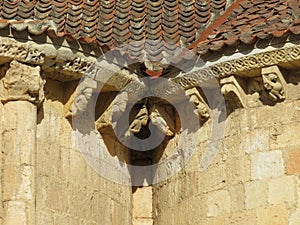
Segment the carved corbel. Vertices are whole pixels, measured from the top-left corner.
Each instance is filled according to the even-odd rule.
[[[233,108],[243,108],[247,107],[247,97],[245,92],[243,88],[244,84],[243,85],[243,80],[240,78],[232,75],[232,76],[227,77],[223,78],[220,80],[221,88],[221,92],[224,96],[226,100],[227,100],[232,104]]]
[[[285,90],[286,82],[278,66],[272,66],[270,67],[264,68],[263,67],[261,72],[262,76],[263,84],[264,88],[271,100],[275,102],[277,101],[281,101],[285,99]]]
[[[173,137],[175,134],[175,123],[174,118],[171,117],[164,106],[165,105],[161,105],[153,104],[150,108],[149,112],[150,116],[149,117],[152,123],[164,134],[169,137]]]
[[[186,95],[190,97],[190,102],[191,102],[195,105],[196,109],[195,108],[194,113],[198,116],[200,120],[204,120],[208,119],[210,115],[209,114],[209,110],[208,106],[197,89],[197,88],[193,87],[195,88],[193,88],[186,90]]]
[[[89,77],[85,77],[83,81],[79,83],[79,84],[74,92],[68,101],[65,106],[65,116],[67,117],[72,116],[76,116],[80,115],[87,109],[88,105],[93,93],[93,90],[97,88],[97,81],[96,81]]]
[[[131,123],[129,127],[129,131],[133,133],[134,134],[136,134],[140,132],[142,127],[147,125],[149,118],[147,106],[144,104],[135,117],[135,118],[132,123]]]
[[[44,100],[44,88],[45,80],[41,79],[40,73],[41,69],[40,66],[32,66],[21,63],[14,60],[10,63],[9,68],[5,75],[2,79],[0,83],[0,101],[3,102],[14,101],[19,100],[28,101],[39,104]]]

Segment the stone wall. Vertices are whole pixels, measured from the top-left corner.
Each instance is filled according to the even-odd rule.
[[[44,90],[45,96],[44,101],[39,103],[33,102],[22,95],[6,100],[0,104],[0,156],[1,178],[0,187],[2,200],[0,206],[0,224],[11,225],[53,225],[64,224],[81,225],[104,224],[110,225],[123,224],[132,224],[131,195],[131,187],[120,185],[99,176],[85,161],[75,144],[72,127],[72,121],[65,118],[64,105],[70,95],[68,87],[73,85],[47,79]],[[126,157],[126,153],[119,157]],[[27,75],[19,71],[23,76]]]
[[[287,100],[273,105],[268,105],[260,102],[249,108],[236,109],[227,116],[225,137],[220,150],[213,162],[208,168],[202,171],[199,166],[203,153],[206,149],[207,141],[211,131],[209,120],[198,132],[198,149],[182,171],[166,181],[153,185],[153,191],[154,225],[161,225],[167,224],[178,225],[184,224],[191,225],[199,224],[204,225],[219,225],[223,224],[234,225],[293,225],[300,224],[300,119],[299,85],[288,83]],[[178,143],[174,140],[169,142],[166,148],[161,150],[165,153],[156,160],[162,161],[171,153]]]
[[[255,64],[255,70],[248,74],[252,64],[241,73],[241,77],[228,75],[241,72],[237,70],[223,71],[224,77],[220,78],[221,90],[224,95],[237,94],[234,102],[226,102],[235,109],[227,113],[225,134],[219,151],[208,168],[202,168],[200,163],[204,154],[212,150],[207,148],[211,130],[212,120],[203,121],[201,129],[195,130],[197,150],[190,160],[186,159],[185,151],[193,148],[194,138],[184,130],[181,134],[173,136],[179,130],[177,126],[179,120],[172,111],[168,119],[158,113],[150,115],[146,120],[166,119],[160,128],[167,134],[166,140],[157,150],[153,162],[161,162],[176,152],[174,159],[165,165],[178,169],[182,162],[186,163],[185,168],[172,177],[166,179],[166,174],[158,170],[155,176],[161,181],[149,187],[140,187],[132,191],[131,187],[115,183],[102,177],[88,165],[75,143],[72,118],[66,119],[66,109],[70,111],[70,105],[83,96],[86,104],[79,105],[78,112],[83,108],[88,106],[89,95],[96,90],[88,86],[79,88],[80,95],[75,96],[77,81],[91,64],[77,56],[69,49],[69,54],[55,52],[54,47],[46,48],[41,52],[30,49],[27,45],[20,48],[14,40],[6,46],[13,51],[4,52],[1,58],[0,79],[0,165],[1,177],[0,188],[2,200],[0,206],[0,224],[9,225],[40,225],[75,224],[136,225],[144,224],[169,225],[194,224],[206,225],[219,224],[254,225],[295,225],[300,224],[300,109],[299,71],[292,74],[291,69],[295,66],[289,58],[283,68],[271,65],[276,64],[284,65],[279,61],[269,61],[264,65]],[[128,71],[123,71],[104,87],[100,104],[96,105],[97,117],[96,126],[100,131],[109,154],[120,161],[130,163],[131,158],[128,150],[117,141],[111,128],[111,122],[108,115],[113,107],[99,108],[102,103],[109,103],[119,90],[130,81],[139,79]],[[194,79],[199,77],[194,73],[195,77],[183,76],[173,80],[187,89],[195,89],[186,92],[196,107],[200,119],[208,119],[207,105],[196,88],[192,88]],[[259,85],[258,89],[253,85],[251,94],[242,84],[249,81]],[[259,95],[263,92],[264,98],[273,97],[270,101],[258,100]],[[180,138],[186,143],[186,147],[177,149]],[[220,69],[235,67],[219,64]],[[113,164],[110,171],[119,174]],[[260,71],[260,66],[271,66]],[[290,70],[290,74],[286,75],[284,69]],[[75,112],[69,112],[71,116],[76,116]],[[24,50],[24,54],[16,55]],[[253,60],[249,57],[245,62]],[[101,68],[101,74],[106,72]],[[236,67],[240,67],[237,60]],[[178,161],[176,157],[184,159]],[[222,70],[213,70],[217,73]]]
[[[36,173],[36,204],[37,224],[53,225],[62,224],[96,224],[105,224],[109,225],[124,224],[131,224],[131,187],[117,184],[103,178],[89,166],[76,146],[74,138],[72,134],[72,121],[68,120],[64,117],[64,105],[69,95],[67,87],[72,85],[47,80],[45,88],[46,99],[39,111],[38,117],[36,162],[37,166]]]

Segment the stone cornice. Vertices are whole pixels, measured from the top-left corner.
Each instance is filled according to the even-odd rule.
[[[261,68],[270,66],[275,65],[290,63],[300,60],[300,45],[296,45],[292,47],[284,47],[279,49],[263,52],[249,56],[241,57],[243,58],[233,60],[226,62],[220,63],[216,65],[211,68],[214,74],[219,74],[220,77],[236,74],[234,75],[254,75],[247,73],[252,70],[256,70]]]
[[[233,75],[237,75],[243,77],[253,77],[260,76],[262,68],[271,66],[275,65],[279,65],[284,68],[289,69],[295,69],[300,66],[296,61],[300,61],[300,45],[290,46],[263,52],[247,56],[242,57],[237,59],[234,59],[219,63],[217,62],[211,66],[200,68],[193,72],[181,75],[171,79],[186,89],[188,89],[198,85],[198,83],[203,81],[203,82],[211,78],[222,78],[227,77]]]
[[[54,45],[50,44],[38,44],[32,41],[28,41],[24,42],[18,41],[10,37],[0,37],[0,64],[4,64],[14,60],[27,64],[32,65],[37,65],[41,66],[43,72],[50,74],[51,78],[63,81],[75,80],[80,78],[86,71],[92,63],[96,61],[96,57],[79,51],[76,52],[74,49],[66,47],[58,47]]]
[[[53,78],[62,81],[66,81],[79,79],[87,70],[92,63],[96,61],[96,56],[85,52],[75,52],[73,49],[65,47],[58,48],[50,44],[38,44],[33,41],[24,42],[20,42],[10,37],[0,37],[0,63],[2,64],[13,60],[32,65],[40,65],[43,72],[50,73]],[[219,63],[217,62],[211,66],[203,68],[191,73],[185,74],[170,79],[179,84],[185,88],[191,88],[197,83],[202,80],[206,80],[211,77],[220,78],[234,75],[238,75],[244,77],[250,77],[259,76],[261,68],[275,65],[279,65],[283,67],[297,67],[296,61],[300,61],[300,45],[295,44],[280,48],[251,55]]]

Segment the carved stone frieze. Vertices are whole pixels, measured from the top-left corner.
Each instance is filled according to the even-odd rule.
[[[286,82],[278,66],[272,66],[270,67],[262,68],[262,77],[264,88],[268,94],[271,100],[277,102],[275,101],[280,101],[285,99],[285,90]]]
[[[38,103],[42,102],[44,98],[44,91],[43,89],[45,82],[40,75],[40,66],[31,66],[18,62],[14,60],[10,62],[9,68],[6,72],[5,76],[1,79],[0,86],[0,101],[4,102],[16,100],[23,100]]]
[[[14,60],[32,65],[41,65],[42,69],[45,71],[54,73],[52,76],[55,76],[55,73],[63,74],[65,76],[58,76],[54,78],[63,80],[74,80],[80,78],[87,70],[92,63],[92,60],[85,59],[84,57],[80,57],[75,54],[70,54],[70,51],[63,52],[63,50],[54,50],[50,47],[45,45],[44,48],[35,44],[31,45],[30,43],[22,43],[10,38],[0,37],[0,63],[5,63]]]
[[[75,57],[75,58],[68,60],[67,59],[64,63],[58,64],[56,64],[61,66],[58,66],[62,68],[62,70],[70,71],[73,71],[79,73],[84,74],[88,69],[91,65],[91,62],[88,62],[79,57]]]
[[[198,88],[194,88],[186,90],[186,95],[189,96],[191,102],[195,105],[196,109],[195,108],[194,113],[198,116],[200,120],[204,120],[209,118],[209,110],[208,106],[203,98],[197,89]]]
[[[30,47],[30,45],[23,43],[18,42],[14,40],[6,38],[1,38],[0,47],[0,56],[1,58],[5,58],[11,60],[15,60],[35,65],[40,65],[44,63],[44,58],[41,52],[36,49]]]
[[[172,77],[172,81],[187,89],[198,86],[199,83],[210,79],[226,77],[233,75],[240,75],[244,77],[249,77],[249,72],[256,71],[258,72],[255,76],[259,75],[261,68],[270,66],[278,64],[288,64],[288,63],[300,60],[300,45],[296,45],[291,47],[286,47],[279,49],[259,53],[223,62],[214,64],[214,65],[202,68],[193,72],[189,73],[173,78]]]
[[[232,60],[225,62],[216,64],[210,68],[213,73],[218,75],[222,77],[234,74],[239,74],[239,73],[253,70],[274,65],[281,63],[286,63],[295,61],[300,59],[300,46],[296,45],[297,46],[283,48],[270,51],[263,52],[249,56],[239,58],[239,59]]]

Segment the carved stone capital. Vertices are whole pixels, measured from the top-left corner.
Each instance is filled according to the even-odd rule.
[[[230,76],[230,77],[223,78],[220,80],[221,88],[221,92],[225,97],[225,99],[229,101],[229,102],[235,106],[232,107],[237,108],[243,107],[243,108],[247,107],[247,97],[245,92],[243,88],[244,84],[242,79],[238,77],[234,76]]]
[[[36,103],[42,102],[44,98],[44,91],[43,89],[45,82],[40,75],[40,70],[41,72],[40,66],[31,66],[18,62],[14,60],[10,63],[9,68],[6,72],[5,76],[1,79],[0,86],[0,98],[1,102],[4,102],[20,100],[28,101]]]
[[[206,103],[201,95],[197,89],[198,88],[192,88],[187,90],[186,91],[186,95],[190,97],[190,102],[191,102],[195,105],[196,109],[195,108],[194,113],[198,116],[200,120],[204,120],[209,118],[210,117],[209,113],[209,109]]]
[[[263,85],[265,90],[268,94],[271,100],[275,102],[284,100],[285,98],[285,90],[286,82],[278,66],[272,66],[270,67],[262,68],[262,72],[261,70],[262,75]]]

